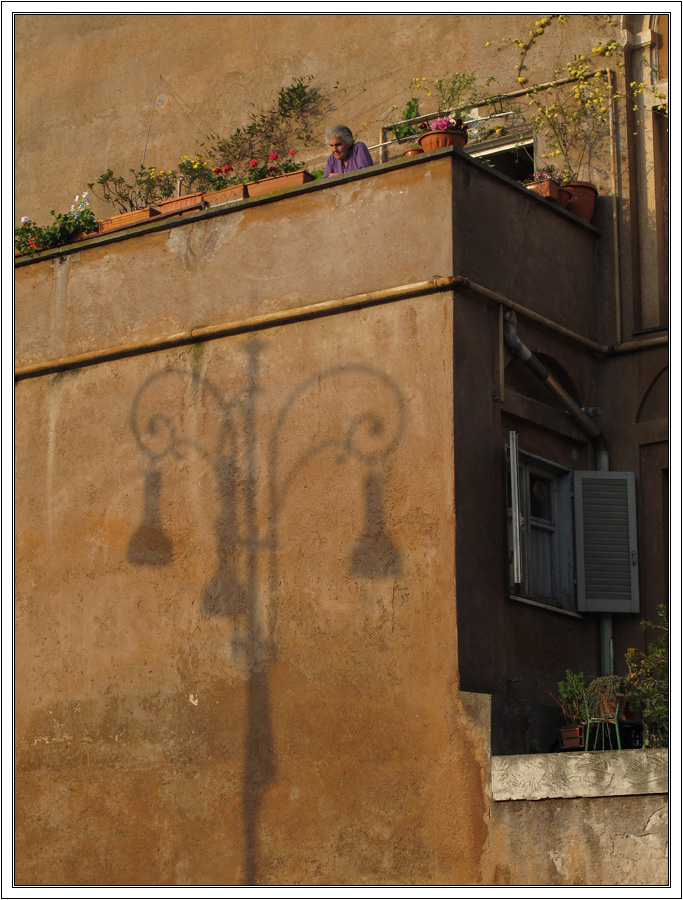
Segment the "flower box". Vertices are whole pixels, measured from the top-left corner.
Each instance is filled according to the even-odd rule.
[[[315,180],[313,175],[305,170],[300,170],[293,172],[274,176],[247,183],[248,197],[253,197],[276,191],[293,187]]]
[[[160,214],[165,215],[171,213],[187,211],[187,210],[201,208],[203,205],[203,192],[199,191],[179,196],[168,198],[160,201],[156,204]]]
[[[248,196],[247,188],[245,184],[237,184],[222,189],[204,193],[204,202],[210,206],[214,206],[228,202],[232,202],[244,199]]]
[[[146,207],[146,208],[119,214],[99,222],[99,233],[108,232],[133,225],[159,215],[160,210],[156,207]]]
[[[554,181],[550,179],[543,179],[538,181],[533,182],[526,185],[527,189],[540,196],[555,202],[557,202],[559,198],[559,185]]]

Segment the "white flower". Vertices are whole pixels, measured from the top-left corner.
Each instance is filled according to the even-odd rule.
[[[25,216],[21,218],[21,222],[23,223],[27,223],[31,220],[27,217]]]

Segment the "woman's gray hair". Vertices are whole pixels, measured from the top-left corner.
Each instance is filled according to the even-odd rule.
[[[350,129],[344,125],[335,125],[326,130],[325,135],[326,142],[327,141],[334,137],[339,138],[348,147],[354,143],[354,138]]]

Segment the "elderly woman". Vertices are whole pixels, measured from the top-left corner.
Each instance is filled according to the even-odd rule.
[[[366,144],[359,142],[355,142],[352,133],[348,127],[343,125],[336,125],[326,131],[325,136],[331,151],[327,161],[323,177],[325,178],[331,175],[342,174],[374,165]]]

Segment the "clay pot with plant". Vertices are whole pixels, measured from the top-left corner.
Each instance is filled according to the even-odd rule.
[[[624,697],[626,685],[623,677],[616,675],[607,675],[595,678],[586,689],[586,704],[590,718],[612,718],[616,716],[620,698]]]
[[[567,668],[565,678],[557,682],[557,696],[548,690],[549,695],[560,708],[562,713],[563,724],[560,729],[561,744],[564,749],[580,749],[584,747],[584,728],[586,720],[586,684],[583,672],[576,673]]]

